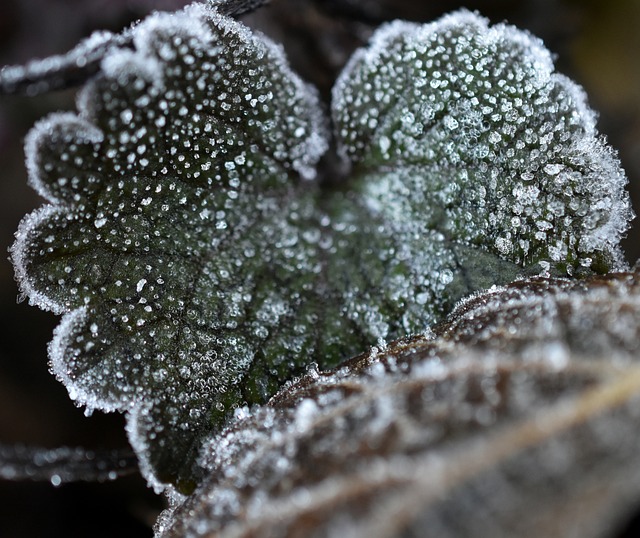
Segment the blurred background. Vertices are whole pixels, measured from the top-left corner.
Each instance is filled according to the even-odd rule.
[[[282,42],[296,71],[319,88],[326,102],[337,73],[355,48],[365,42],[373,29],[383,21],[399,18],[425,22],[460,7],[478,10],[494,22],[507,21],[540,37],[557,57],[557,68],[585,87],[592,107],[600,113],[599,129],[617,150],[627,173],[635,211],[640,211],[640,0],[479,0],[467,3],[445,0],[272,0],[271,5],[243,18],[245,22]],[[70,402],[65,390],[48,372],[46,347],[58,318],[17,301],[17,289],[7,254],[0,261],[0,443],[26,443],[50,447],[81,445],[90,448],[127,447],[123,416],[97,413],[88,418]],[[151,537],[151,527],[164,502],[149,490],[139,475],[104,484],[70,484],[55,488],[47,483],[0,482],[0,537]],[[4,0],[0,1],[0,65],[19,64],[38,57],[65,52],[96,29],[119,30],[154,10],[175,10],[189,2],[183,0]],[[52,111],[74,109],[73,89],[34,98],[0,96],[0,252],[8,251],[20,218],[42,203],[26,184],[22,143],[32,123]],[[624,244],[631,264],[640,256],[640,226],[635,224]],[[632,536],[639,526],[631,520],[611,536]]]

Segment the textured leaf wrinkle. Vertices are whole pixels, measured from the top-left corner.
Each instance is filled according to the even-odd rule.
[[[301,373],[310,359],[330,367],[374,342],[424,332],[460,299],[474,291],[543,270],[569,275],[623,268],[619,240],[631,215],[619,162],[597,134],[581,89],[555,73],[548,53],[536,39],[503,24],[491,28],[479,16],[462,11],[425,26],[401,22],[386,25],[373,38],[371,46],[356,53],[335,85],[331,110],[339,152],[352,168],[352,177],[340,192],[321,192],[314,180],[316,163],[328,147],[326,125],[316,93],[290,71],[279,47],[212,8],[194,4],[177,14],[154,14],[132,30],[132,46],[111,49],[102,59],[99,73],[78,95],[79,114],[55,114],[36,125],[26,142],[30,182],[49,204],[24,219],[12,255],[22,292],[35,304],[64,315],[50,347],[52,369],[78,403],[92,409],[127,411],[129,436],[147,478],[158,489],[168,482],[188,492],[199,478],[196,462],[201,440],[228,420],[239,405],[264,403],[287,380]]]

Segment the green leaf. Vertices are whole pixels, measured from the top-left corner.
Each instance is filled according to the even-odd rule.
[[[314,181],[316,164],[328,147],[325,120],[315,92],[290,71],[279,47],[210,7],[194,5],[179,13],[152,16],[130,31],[131,44],[103,51],[99,74],[86,85],[78,99],[79,114],[56,114],[39,123],[27,138],[27,161],[31,183],[50,203],[23,220],[12,253],[22,291],[33,303],[64,315],[50,348],[52,368],[75,401],[91,409],[127,411],[129,438],[152,485],[171,483],[184,492],[192,490],[203,472],[197,461],[203,438],[220,429],[240,406],[265,403],[283,383],[304,372],[310,360],[329,368],[372,344],[427,330],[468,293],[551,268],[554,273],[584,273],[624,266],[618,244],[630,214],[623,176],[616,158],[597,136],[582,94],[570,81],[552,73],[551,60],[538,41],[506,25],[488,28],[485,20],[463,11],[426,26],[397,22],[378,31],[369,49],[357,52],[336,85],[332,110],[339,150],[354,176],[333,190]]]
[[[89,408],[130,411],[130,436],[148,474],[162,480],[191,482],[199,437],[221,421],[238,402],[262,402],[291,373],[286,355],[291,319],[300,309],[304,288],[313,288],[310,273],[299,271],[309,248],[296,223],[309,215],[306,180],[315,174],[313,166],[326,147],[324,124],[315,94],[290,72],[279,49],[263,37],[251,35],[243,26],[205,7],[193,6],[180,14],[153,16],[134,29],[135,51],[114,49],[103,60],[102,73],[85,88],[79,99],[79,115],[57,114],[36,125],[27,142],[31,182],[52,204],[25,219],[13,254],[24,292],[39,305],[65,315],[50,349],[53,369],[75,400]],[[268,385],[247,388],[242,379],[256,371]]]
[[[595,115],[586,105],[584,91],[565,77],[554,72],[551,56],[540,40],[503,23],[489,28],[486,20],[463,10],[426,25],[394,21],[377,31],[369,48],[356,52],[334,87],[332,110],[341,154],[352,166],[355,186],[368,204],[399,235],[427,235],[435,231],[445,238],[444,250],[451,250],[445,241],[477,247],[507,261],[537,272],[540,265],[554,272],[576,274],[588,267],[600,272],[625,266],[618,243],[631,215],[624,187],[626,179],[617,159],[595,130]],[[474,253],[460,261],[472,280],[484,263],[474,264]],[[495,280],[508,281],[508,272],[499,271]]]

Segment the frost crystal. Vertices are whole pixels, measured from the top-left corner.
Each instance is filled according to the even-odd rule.
[[[178,13],[153,15],[125,34],[126,47],[111,39],[99,47],[99,71],[79,93],[78,114],[55,114],[37,124],[26,140],[27,162],[31,185],[50,203],[23,220],[12,253],[21,289],[33,303],[64,315],[50,347],[52,369],[78,403],[94,409],[127,411],[129,435],[146,475],[157,488],[168,482],[188,492],[200,478],[196,461],[202,439],[234,417],[237,408],[266,402],[284,382],[303,373],[310,359],[327,368],[375,343],[382,350],[390,339],[423,332],[471,292],[545,269],[561,274],[601,272],[622,265],[618,242],[630,215],[620,164],[595,132],[593,115],[578,88],[554,72],[549,55],[536,39],[503,24],[489,29],[485,20],[463,11],[426,26],[395,22],[376,33],[370,48],[357,52],[336,84],[332,109],[340,152],[352,165],[354,177],[343,189],[326,192],[314,181],[316,164],[328,146],[326,127],[316,93],[291,72],[280,48],[219,12],[215,3],[192,6]],[[308,403],[294,419],[311,428],[316,408]],[[234,3],[241,10],[261,2]]]

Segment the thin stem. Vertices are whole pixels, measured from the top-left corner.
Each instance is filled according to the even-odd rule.
[[[270,0],[210,0],[210,4],[217,8],[220,13],[229,16],[234,17],[254,11],[266,4],[268,4]]]
[[[6,445],[0,444],[0,479],[19,481],[23,480],[40,481],[49,481],[54,485],[59,485],[64,482],[84,481],[88,482],[112,480],[138,471],[137,459],[130,449],[111,450],[105,451],[90,450],[78,447],[61,447],[53,449],[20,445]]]
[[[0,69],[0,95],[20,95],[35,96],[56,90],[60,90],[81,85],[98,72],[103,58],[108,51],[115,47],[131,47],[131,32],[129,30],[117,35],[106,32],[99,33],[81,42],[77,46],[67,53],[31,61],[24,66],[7,66]]]
[[[80,86],[100,71],[101,62],[107,53],[115,47],[132,48],[132,31],[129,29],[120,34],[113,34],[109,32],[98,32],[82,42],[66,54],[56,55],[43,59],[34,60],[23,66],[6,66],[0,69],[0,95],[20,95],[35,96],[50,92]],[[269,2],[269,0],[209,0],[210,5],[214,6],[219,13],[232,17],[236,17],[254,10]]]

